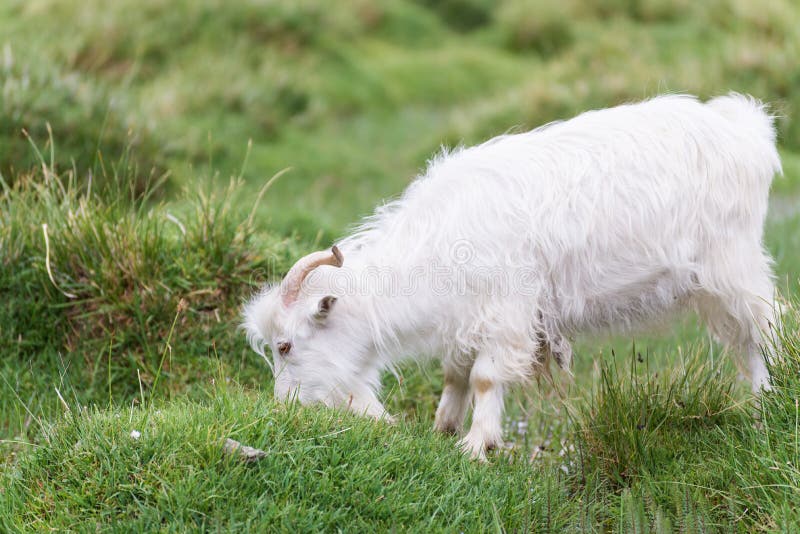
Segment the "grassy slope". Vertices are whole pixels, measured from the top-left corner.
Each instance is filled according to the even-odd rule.
[[[198,404],[178,400],[161,409],[82,414],[67,418],[52,437],[19,465],[16,480],[39,480],[44,486],[30,489],[19,483],[8,486],[4,517],[15,527],[74,528],[77,516],[82,526],[109,525],[123,519],[131,530],[159,528],[165,519],[175,531],[190,526],[237,528],[253,531],[282,530],[321,531],[337,527],[365,531],[397,525],[423,530],[488,526],[501,518],[513,518],[513,525],[521,527],[543,513],[546,501],[558,499],[554,490],[530,487],[528,481],[536,474],[532,467],[503,464],[494,469],[474,465],[454,451],[452,442],[435,437],[424,427],[414,424],[391,430],[353,416],[281,406],[236,388],[210,389],[208,398]],[[269,454],[255,465],[245,465],[222,454],[221,440],[227,436],[264,449]],[[129,437],[133,428],[143,432],[139,441]]]
[[[624,531],[750,531],[761,527],[791,531],[800,527],[800,517],[794,504],[800,489],[797,398],[800,394],[800,350],[793,335],[786,340],[784,366],[773,371],[777,388],[763,398],[754,424],[754,406],[732,397],[733,376],[718,366],[709,365],[703,356],[686,358],[683,367],[659,377],[640,368],[630,373],[604,365],[591,403],[564,403],[578,425],[558,455],[525,442],[486,465],[471,463],[456,452],[453,439],[432,434],[426,422],[404,422],[392,427],[333,411],[287,406],[228,384],[221,372],[202,399],[146,402],[144,408],[86,409],[74,404],[57,421],[43,423],[42,440],[1,478],[0,523],[8,530],[94,530],[123,524],[130,530],[205,528],[218,529],[384,530],[393,525],[411,531],[605,529]],[[223,455],[221,443],[226,436],[266,450],[266,457],[250,465]]]
[[[401,386],[387,376],[387,403],[408,422],[391,430],[322,411],[287,411],[260,397],[270,390],[268,373],[233,328],[239,301],[257,281],[277,276],[311,240],[326,241],[384,196],[397,193],[440,143],[473,142],[517,124],[525,127],[664,90],[683,90],[709,95],[733,89],[752,92],[777,105],[786,177],[777,181],[767,236],[784,296],[798,295],[800,138],[796,120],[800,15],[791,2],[778,0],[756,10],[749,2],[560,2],[507,2],[495,13],[481,0],[420,1],[350,2],[333,12],[314,0],[229,6],[212,0],[163,2],[78,2],[10,1],[0,6],[2,97],[0,169],[6,184],[0,196],[0,295],[7,304],[0,312],[0,407],[0,430],[5,461],[19,464],[4,478],[1,519],[10,527],[64,527],[123,518],[150,527],[167,518],[185,525],[230,526],[281,521],[298,526],[361,524],[365,528],[415,522],[424,526],[526,525],[658,530],[740,527],[787,527],[798,521],[791,499],[800,497],[797,470],[796,383],[768,398],[762,419],[774,435],[753,427],[743,386],[725,387],[736,371],[714,355],[723,380],[704,385],[718,370],[698,370],[678,400],[640,385],[707,352],[707,338],[690,320],[656,338],[579,343],[574,385],[559,394],[548,385],[519,391],[509,403],[508,437],[519,449],[511,468],[499,459],[491,469],[464,464],[450,449],[453,442],[427,433],[442,380],[437,368],[408,366]],[[247,468],[220,461],[215,440],[240,428],[243,441],[275,452],[279,457]],[[270,175],[289,164],[295,168],[273,186],[248,224],[255,193]],[[624,378],[636,352],[644,353],[638,385],[629,390],[623,379],[606,380],[616,367]],[[112,404],[110,411],[89,411],[64,420],[56,387],[70,407]],[[300,441],[351,427],[335,444]],[[132,424],[149,417],[141,443],[126,438]],[[48,223],[54,286],[48,274],[42,226]],[[166,171],[166,182],[147,200],[141,196]],[[45,154],[39,157],[19,130],[24,126]],[[390,496],[379,489],[390,473],[398,476]],[[223,191],[224,176],[242,174],[235,187]],[[354,491],[313,490],[317,481]],[[273,435],[263,430],[270,421],[282,431]],[[50,169],[26,170],[52,158]],[[532,468],[522,460],[535,452],[538,459]],[[398,459],[411,464],[407,473],[396,468]],[[229,379],[246,386],[219,389]],[[198,513],[180,511],[190,501]]]

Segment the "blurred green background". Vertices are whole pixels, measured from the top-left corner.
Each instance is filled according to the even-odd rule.
[[[244,194],[251,197],[277,170],[292,168],[267,194],[256,220],[264,228],[327,242],[385,198],[399,193],[440,145],[469,144],[507,131],[526,129],[591,108],[608,106],[665,92],[687,92],[706,97],[731,91],[747,92],[770,103],[777,114],[786,167],[799,166],[800,124],[795,116],[800,104],[800,4],[792,0],[607,0],[503,0],[349,0],[333,3],[323,0],[115,0],[5,0],[0,7],[0,87],[0,172],[6,174],[36,162],[29,143],[20,132],[24,127],[45,154],[50,123],[59,167],[90,167],[116,160],[127,147],[141,177],[169,172],[168,192],[193,187],[202,179],[223,182],[241,173],[250,187]]]

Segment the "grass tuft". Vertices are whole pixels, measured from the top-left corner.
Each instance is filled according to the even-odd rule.
[[[664,372],[646,373],[646,363],[639,354],[632,357],[628,376],[621,375],[613,360],[600,362],[600,377],[595,398],[590,405],[583,407],[578,432],[585,447],[586,459],[617,487],[624,487],[637,478],[654,474],[667,465],[695,450],[696,445],[704,440],[698,436],[705,436],[720,428],[741,423],[746,419],[746,411],[734,397],[733,376],[719,364],[711,365],[705,353],[699,351],[680,360],[675,369]]]
[[[168,391],[184,389],[198,372],[207,373],[215,364],[216,355],[239,356],[239,366],[252,359],[236,327],[241,302],[259,284],[284,272],[296,254],[294,240],[254,232],[251,219],[232,206],[241,183],[234,179],[224,190],[186,190],[179,210],[151,200],[152,188],[141,194],[125,187],[135,182],[124,175],[106,179],[107,188],[94,187],[91,178],[79,180],[74,173],[55,174],[44,162],[0,189],[0,296],[6,304],[0,311],[0,343],[10,388],[26,392],[43,378],[36,375],[49,367],[45,375],[71,379],[81,403],[100,401],[112,389],[119,400],[135,398],[140,386],[153,387],[159,375]],[[30,427],[22,412],[4,423],[17,431]],[[171,345],[181,349],[162,361],[170,344],[164,341],[172,331]],[[253,365],[250,378],[257,380],[264,369]]]

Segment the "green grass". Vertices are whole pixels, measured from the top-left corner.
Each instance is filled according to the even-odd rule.
[[[443,440],[418,423],[392,429],[353,416],[274,404],[268,397],[252,395],[234,386],[209,389],[207,398],[197,402],[180,400],[150,409],[69,414],[6,480],[2,517],[8,530],[91,529],[123,523],[129,530],[147,531],[164,527],[179,531],[185,528],[318,531],[338,528],[363,531],[400,526],[419,531],[483,527],[490,528],[502,518],[513,518],[513,526],[524,528],[543,518],[547,501],[558,502],[555,488],[529,487],[534,468],[504,463],[493,468],[473,464],[455,451],[453,440]],[[226,436],[266,450],[266,457],[250,466],[222,454],[222,443]],[[136,428],[142,437],[135,441],[129,434]]]
[[[240,367],[250,358],[235,327],[241,301],[252,289],[254,282],[285,272],[296,252],[295,240],[262,233],[256,238],[250,216],[233,215],[232,197],[239,185],[234,181],[225,189],[206,187],[183,194],[180,212],[123,187],[137,183],[126,175],[104,180],[119,187],[80,186],[78,177],[71,173],[56,175],[44,164],[16,177],[13,186],[0,181],[0,251],[0,294],[6,304],[0,311],[0,344],[3,348],[2,376],[10,393],[41,408],[57,406],[55,396],[48,402],[37,393],[72,384],[79,403],[96,402],[112,390],[121,402],[128,402],[143,387],[154,385],[164,351],[170,355],[162,372],[172,385],[190,387],[216,368],[211,358],[222,352],[229,369]],[[29,415],[15,402],[0,414],[0,433],[27,439],[32,428]],[[244,380],[261,380],[261,369]],[[169,333],[174,330],[169,349],[164,347]],[[172,346],[181,347],[173,355]]]
[[[704,97],[733,90],[752,93],[774,105],[785,175],[774,183],[766,235],[782,296],[793,303],[800,297],[800,123],[795,119],[800,108],[800,9],[789,0],[758,4],[741,0],[503,1],[353,0],[333,9],[320,0],[231,3],[214,0],[139,1],[13,0],[0,4],[0,402],[0,524],[3,530],[388,530],[592,530],[630,532],[798,530],[800,491],[798,444],[799,353],[795,310],[790,313],[774,390],[755,404],[732,359],[724,357],[691,316],[649,336],[577,340],[573,379],[520,387],[507,399],[506,448],[486,466],[472,464],[455,452],[455,440],[430,431],[443,380],[437,366],[409,364],[384,380],[386,404],[402,421],[392,428],[333,411],[274,404],[268,368],[247,346],[237,327],[240,302],[266,280],[277,280],[299,254],[326,244],[379,202],[400,192],[441,144],[475,143],[492,135],[667,91],[690,91]],[[264,449],[268,457],[248,466],[221,455],[224,436]],[[271,177],[289,169],[260,194]]]
[[[7,530],[96,530],[123,524],[130,530],[238,529],[371,530],[395,527],[410,531],[571,529],[599,528],[623,531],[749,531],[761,527],[795,530],[800,524],[795,502],[800,489],[797,400],[800,396],[800,350],[793,330],[784,341],[784,361],[772,370],[776,387],[756,405],[733,395],[734,376],[726,365],[710,365],[701,350],[687,357],[671,372],[657,378],[639,363],[620,370],[606,363],[600,366],[601,377],[588,402],[560,402],[575,429],[541,452],[537,443],[520,442],[485,465],[471,462],[455,450],[455,439],[433,434],[428,421],[412,417],[393,427],[336,411],[282,404],[227,382],[222,365],[197,400],[145,400],[143,407],[102,409],[64,403],[63,414],[43,423],[41,437],[1,478],[0,521]],[[223,455],[222,442],[227,436],[265,451],[267,456],[251,464]]]

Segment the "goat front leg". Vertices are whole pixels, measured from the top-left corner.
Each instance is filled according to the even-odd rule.
[[[459,442],[460,448],[473,459],[486,461],[486,451],[500,445],[502,440],[502,421],[504,406],[504,385],[495,360],[487,353],[481,353],[475,361],[470,373],[469,382],[473,394],[474,404],[472,423],[469,431]]]

